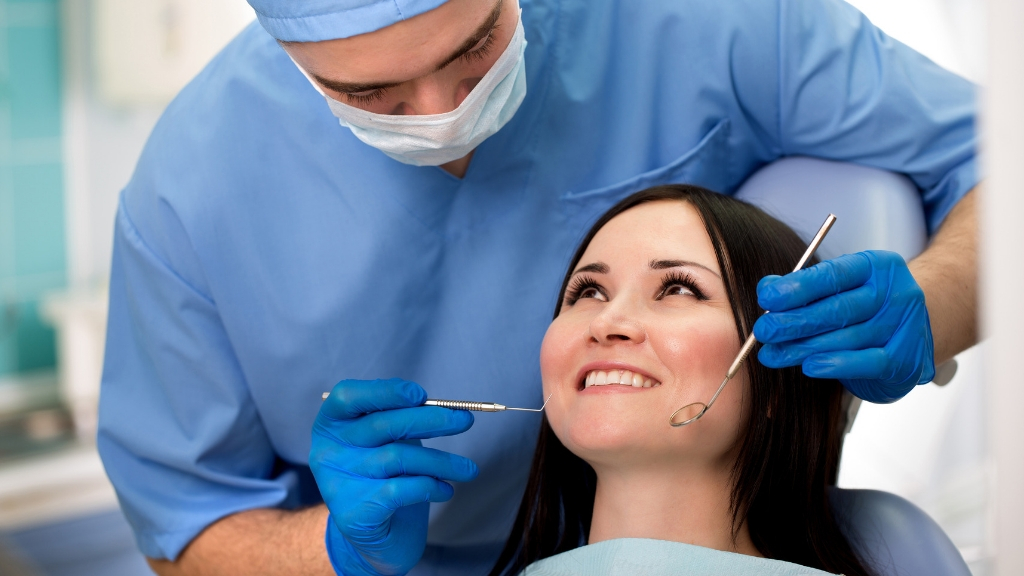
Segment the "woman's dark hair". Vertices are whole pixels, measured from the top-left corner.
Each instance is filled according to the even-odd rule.
[[[835,380],[811,380],[798,368],[768,369],[756,361],[756,350],[745,364],[750,387],[750,415],[732,475],[731,507],[734,537],[745,521],[754,545],[764,556],[850,576],[870,574],[851,550],[832,513],[826,489],[835,484],[843,436],[842,386]],[[738,343],[743,340],[762,311],[757,304],[756,285],[764,275],[788,273],[807,245],[787,226],[753,205],[695,186],[670,185],[651,188],[629,196],[611,208],[590,229],[573,256],[560,290],[556,318],[572,273],[595,234],[614,217],[638,205],[661,200],[686,201],[698,211],[713,245],[736,323]],[[561,443],[544,417],[528,482],[512,531],[491,575],[517,574],[532,562],[585,545],[589,538],[597,480],[594,470]]]

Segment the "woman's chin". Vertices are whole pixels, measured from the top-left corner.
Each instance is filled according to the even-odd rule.
[[[570,425],[561,430],[555,429],[563,443],[573,452],[588,461],[592,458],[602,459],[613,456],[634,455],[648,451],[652,448],[652,435],[656,435],[655,424],[650,417],[636,412],[626,412],[609,409],[607,410],[590,410],[573,418]],[[667,419],[664,419],[664,427],[668,429]]]
[[[645,402],[644,394],[594,397],[577,403],[564,412],[556,408],[547,415],[553,430],[566,448],[592,465],[617,467],[624,464],[639,465],[646,462],[652,463],[670,461],[677,463],[691,462],[692,458],[713,460],[728,452],[737,439],[737,432],[727,416],[732,410],[731,394],[722,397],[716,405],[718,412],[696,424],[682,428],[673,428],[669,422],[670,411],[665,410],[666,401],[672,406],[680,404],[683,400],[659,398],[653,402]]]

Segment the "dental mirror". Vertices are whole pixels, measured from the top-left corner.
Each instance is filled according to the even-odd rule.
[[[679,427],[693,423],[705,415],[724,389],[726,385],[737,373],[756,343],[756,338],[752,332],[750,333],[730,367],[724,379],[708,403],[696,402],[688,404],[673,412],[670,418],[670,426]],[[799,271],[813,255],[836,220],[835,214],[829,214],[793,270],[793,272]]]

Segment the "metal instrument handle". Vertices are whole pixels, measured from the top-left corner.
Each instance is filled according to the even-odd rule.
[[[424,403],[425,406],[433,406],[442,407],[459,410],[486,412],[497,412],[507,410],[504,405],[493,403],[453,400],[428,399]]]

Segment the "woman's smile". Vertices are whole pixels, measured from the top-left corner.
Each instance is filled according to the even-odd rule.
[[[638,391],[647,390],[661,386],[661,381],[647,372],[633,366],[619,362],[593,362],[586,365],[581,369],[577,387],[577,391],[592,393]]]

